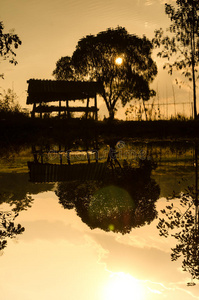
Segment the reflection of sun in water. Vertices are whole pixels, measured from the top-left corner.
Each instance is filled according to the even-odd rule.
[[[104,290],[103,300],[133,300],[131,299],[140,300],[144,300],[144,289],[138,280],[133,277],[129,274],[121,273],[114,273],[111,277],[109,282],[106,286]]]

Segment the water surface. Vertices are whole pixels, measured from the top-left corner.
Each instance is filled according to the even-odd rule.
[[[17,151],[10,147],[1,154],[0,186],[1,204],[0,208],[1,214],[1,294],[3,300],[18,299],[83,299],[87,300],[128,299],[149,300],[154,299],[198,299],[198,273],[197,252],[190,258],[191,248],[175,261],[171,261],[172,248],[179,242],[170,235],[176,231],[170,230],[167,238],[159,235],[160,231],[157,227],[160,218],[167,218],[161,212],[170,202],[166,199],[182,192],[190,195],[189,204],[196,198],[195,189],[197,185],[197,144],[193,142],[160,142],[152,143],[132,142],[125,139],[114,144],[101,142],[98,148],[94,145],[88,149],[81,144],[68,148],[62,145],[35,145],[31,147],[24,146]],[[172,200],[177,211],[181,212],[180,197]],[[195,266],[183,272],[183,259]],[[110,147],[116,150],[112,157],[112,164],[107,164]],[[188,209],[194,214],[195,205]],[[60,176],[58,181],[51,181],[56,176]]]

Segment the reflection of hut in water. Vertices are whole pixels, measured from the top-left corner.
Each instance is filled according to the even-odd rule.
[[[51,151],[43,150],[37,150],[33,146],[33,150],[34,162],[28,162],[29,174],[31,182],[49,182],[72,181],[77,180],[81,181],[90,180],[102,180],[105,172],[107,168],[107,162],[98,162],[98,154],[97,150],[87,150],[79,151],[81,150],[73,151],[69,150],[64,152],[59,150],[55,151],[55,150]],[[44,163],[44,158],[45,152],[52,157],[58,156],[59,163]],[[73,162],[72,157],[74,155],[78,156],[79,161],[77,160]],[[80,162],[81,155],[86,157],[86,161]],[[63,157],[65,157],[67,163],[63,163]],[[94,159],[92,159],[94,154]]]
[[[69,165],[61,164],[63,165],[55,164],[50,164],[46,163],[42,164],[43,163],[28,162],[29,171],[30,177],[30,181],[33,182],[49,182],[66,181],[81,180],[79,181],[86,180],[100,180],[103,178],[105,170],[106,170],[106,163],[93,163],[87,164],[85,163]]]
[[[67,81],[45,80],[40,80],[30,79],[28,82],[28,91],[27,104],[33,104],[32,117],[35,117],[35,113],[39,113],[41,118],[43,113],[49,113],[58,112],[59,118],[63,112],[63,116],[69,118],[71,115],[71,113],[81,112],[85,113],[85,117],[87,118],[89,114],[93,114],[93,118],[97,121],[97,114],[98,110],[97,105],[97,93],[99,93],[101,88],[98,83],[94,82]],[[70,106],[71,100],[75,101],[78,100],[86,100],[86,106]],[[55,102],[59,101],[59,105],[53,105],[49,106],[49,103]],[[92,106],[90,106],[91,100],[95,100]],[[64,105],[61,104],[64,102]]]
[[[33,146],[32,150],[34,161],[29,161],[28,164],[30,180],[32,182],[51,182],[72,181],[76,180],[80,181],[93,180],[103,181],[108,184],[113,183],[117,185],[126,185],[130,181],[135,179],[141,181],[145,181],[150,177],[153,167],[153,163],[147,160],[140,162],[140,167],[132,168],[125,160],[121,166],[115,154],[114,157],[110,156],[110,151],[106,161],[99,159],[99,155],[98,150],[94,149],[79,150],[66,150],[62,151],[60,145],[58,150],[50,150],[48,146],[46,148],[40,147],[37,151],[35,146]],[[53,163],[49,163],[49,161],[53,161]]]

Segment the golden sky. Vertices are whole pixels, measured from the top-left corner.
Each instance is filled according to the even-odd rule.
[[[4,24],[6,32],[14,28],[22,41],[22,44],[17,51],[18,66],[13,66],[7,62],[1,62],[1,70],[5,75],[5,79],[1,81],[0,85],[1,89],[13,88],[18,95],[20,103],[24,108],[26,101],[27,80],[31,78],[42,79],[53,79],[52,75],[56,62],[60,57],[72,54],[79,39],[88,34],[96,34],[110,27],[122,26],[126,28],[129,33],[137,35],[141,37],[145,34],[149,39],[153,38],[154,30],[161,27],[166,28],[169,24],[168,19],[164,12],[164,0],[121,0],[59,0],[55,1],[47,0],[0,0],[0,19]],[[157,90],[159,99],[173,100],[173,86],[174,78],[168,77],[166,73],[162,71],[162,62],[157,61],[159,68],[159,74],[152,87]],[[190,89],[185,88],[180,90],[175,87],[175,93],[176,101],[188,101],[190,97]],[[99,106],[101,109],[100,115],[103,116],[107,112],[103,102],[99,102]],[[124,109],[119,114],[123,116]]]

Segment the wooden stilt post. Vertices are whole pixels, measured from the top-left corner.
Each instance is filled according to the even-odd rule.
[[[61,112],[61,100],[59,100],[59,113],[58,114],[60,120]]]
[[[62,164],[62,156],[61,149],[61,145],[59,145],[59,154],[60,160],[60,164]]]
[[[40,148],[40,152],[41,162],[43,165],[43,147],[41,146]]]
[[[87,104],[86,109],[87,107],[86,114],[86,121],[88,117],[88,112],[89,104],[89,100],[90,100],[88,96],[87,100]]]
[[[42,120],[42,109],[41,111],[42,108],[41,101],[39,107],[40,105],[40,117]]]
[[[90,156],[88,150],[87,152],[87,156],[88,164],[90,164]]]
[[[68,100],[66,100],[67,114],[67,118],[70,118],[69,105]]]
[[[66,118],[66,110],[64,111],[64,118]],[[66,107],[67,107],[67,104],[66,104]],[[67,102],[66,102],[67,103]]]
[[[98,118],[97,111],[97,95],[95,94],[94,102],[95,106],[94,104],[95,108],[95,120],[99,119]]]
[[[70,162],[70,150],[68,150],[67,153],[67,159],[68,165],[72,164]]]
[[[36,104],[35,102],[33,105],[32,113],[31,111],[31,117],[34,118],[35,118],[35,114]]]
[[[95,157],[96,163],[98,163],[99,157],[97,148],[94,152],[95,153]]]
[[[32,151],[34,159],[34,163],[38,163],[38,160],[37,153],[35,145],[32,145]]]

